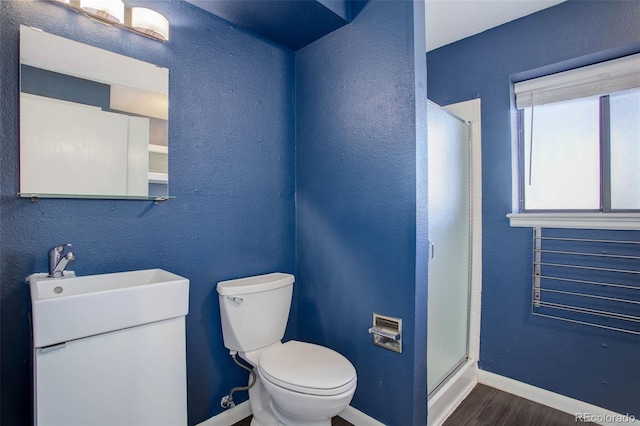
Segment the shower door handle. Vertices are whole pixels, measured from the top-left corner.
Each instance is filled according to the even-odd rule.
[[[429,249],[429,259],[433,259],[435,255],[435,245],[430,241],[428,241]]]

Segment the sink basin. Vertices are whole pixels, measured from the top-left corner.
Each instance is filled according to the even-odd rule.
[[[94,335],[186,315],[188,311],[188,300],[189,280],[161,269],[144,270],[78,277],[68,270],[63,278],[50,278],[45,274],[34,274],[28,277],[30,288],[32,307],[32,322],[34,347],[39,348]]]

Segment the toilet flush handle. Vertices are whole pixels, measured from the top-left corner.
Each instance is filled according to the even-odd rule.
[[[231,296],[227,296],[226,298],[234,303],[238,305],[241,305],[243,302],[243,298]]]

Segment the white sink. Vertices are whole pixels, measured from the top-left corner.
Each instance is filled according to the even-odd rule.
[[[50,278],[45,274],[34,274],[28,277],[30,287],[32,306],[32,323],[34,347],[39,348],[89,336],[186,315],[188,311],[188,302],[189,280],[161,269],[144,270],[78,277],[68,270],[63,278]]]

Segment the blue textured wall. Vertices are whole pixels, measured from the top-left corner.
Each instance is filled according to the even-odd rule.
[[[530,316],[532,229],[510,227],[505,215],[511,212],[511,136],[510,79],[536,76],[622,55],[640,51],[640,1],[571,1],[430,52],[427,56],[429,98],[442,105],[468,100],[478,93],[482,101],[483,216],[483,281],[480,367],[486,370],[619,412],[640,415],[640,342],[639,337]],[[629,233],[628,238],[638,238],[637,233]],[[595,234],[583,231],[581,235]]]
[[[149,2],[149,6],[167,16],[171,24],[171,41],[163,44],[117,28],[104,26],[52,2],[0,2],[1,132],[0,137],[1,219],[0,224],[1,286],[1,386],[2,402],[0,423],[9,426],[29,424],[31,383],[30,379],[28,327],[29,295],[23,280],[29,273],[46,271],[46,250],[58,243],[73,242],[77,260],[71,265],[80,275],[159,267],[190,278],[190,310],[187,320],[188,411],[190,424],[198,423],[221,411],[219,402],[232,386],[245,384],[247,374],[233,364],[222,342],[215,284],[220,280],[274,271],[295,272],[294,233],[294,54],[289,50],[266,41],[183,2],[175,1]],[[178,198],[159,205],[137,201],[78,200],[41,200],[37,203],[17,198],[19,137],[18,118],[19,24],[38,27],[45,31],[164,66],[170,69],[170,193]],[[289,326],[289,336],[295,336],[295,306]]]
[[[294,50],[298,50],[349,22],[349,2],[345,0],[217,0],[185,0],[235,24],[248,29],[268,39]]]
[[[316,0],[321,4],[342,18],[347,21],[351,21],[351,10],[350,6],[351,0]]]
[[[358,387],[351,405],[389,425],[426,425],[426,318],[426,271],[426,256],[415,262],[422,252],[426,231],[416,239],[416,231],[426,225],[426,178],[417,163],[426,164],[425,141],[426,97],[424,55],[424,12],[420,3],[386,1],[352,2],[352,23],[296,52],[297,127],[296,182],[297,223],[298,329],[300,339],[314,342],[336,349],[352,361],[358,371]],[[371,325],[373,312],[403,318],[404,352],[400,354],[374,346],[367,331]]]

